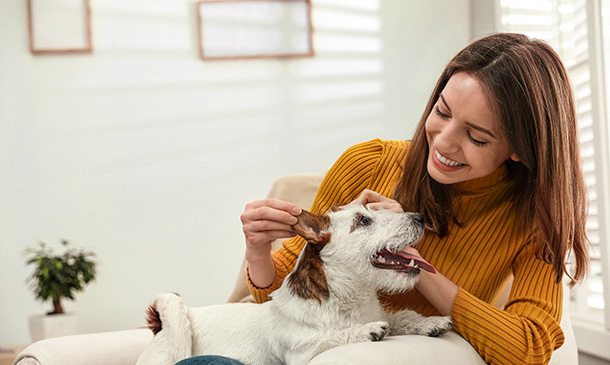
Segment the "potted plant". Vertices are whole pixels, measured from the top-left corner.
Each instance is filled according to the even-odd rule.
[[[53,310],[44,315],[31,316],[29,320],[31,335],[34,342],[44,338],[55,337],[76,333],[76,316],[72,313],[65,313],[62,303],[63,298],[73,300],[76,293],[84,290],[86,285],[95,279],[96,271],[95,253],[71,247],[68,240],[60,240],[64,249],[62,253],[55,253],[53,249],[47,246],[44,242],[40,242],[37,247],[25,249],[26,265],[33,265],[34,269],[28,280],[36,298],[44,302],[51,301]]]

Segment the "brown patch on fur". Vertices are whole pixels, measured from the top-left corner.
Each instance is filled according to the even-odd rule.
[[[313,214],[305,210],[298,216],[298,220],[296,224],[292,226],[298,235],[304,238],[309,242],[315,244],[324,245],[329,242],[330,239],[329,234],[321,233],[330,226],[330,218],[326,215],[319,215]]]
[[[323,264],[319,253],[330,240],[330,233],[322,232],[330,226],[330,219],[325,215],[316,215],[304,210],[298,218],[298,222],[293,227],[298,234],[307,240],[307,243],[303,249],[302,255],[295,269],[288,279],[288,285],[294,294],[302,298],[316,300],[321,303],[323,300],[327,300],[329,296],[329,292],[327,283],[323,269]]]
[[[308,243],[303,250],[302,257],[299,262],[298,265],[288,279],[288,285],[294,294],[305,299],[312,299],[321,302],[329,298],[329,291],[322,265],[323,265],[319,255],[319,251],[315,245]]]
[[[350,232],[348,233],[351,233],[355,231],[358,225],[359,220],[360,220],[363,215],[360,213],[356,213],[352,226],[350,228]]]
[[[159,312],[158,312],[154,303],[147,308],[146,312],[147,318],[146,317],[147,323],[147,328],[151,330],[153,333],[155,335],[162,330],[162,323]]]

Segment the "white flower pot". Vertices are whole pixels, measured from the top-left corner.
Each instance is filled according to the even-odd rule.
[[[77,334],[78,318],[75,313],[63,313],[65,314],[43,315],[33,315],[29,317],[29,322],[30,334],[33,342],[48,338]]]

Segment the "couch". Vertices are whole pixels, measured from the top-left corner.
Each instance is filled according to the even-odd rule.
[[[12,365],[133,365],[153,337],[148,329],[130,329],[122,331],[76,335],[42,340],[29,345],[15,360]],[[409,364],[484,364],[484,362],[470,345],[458,334],[453,331],[439,338],[433,338],[422,336],[394,336],[375,343],[345,345],[329,350],[315,357],[308,365],[368,365],[363,359],[363,354],[374,350],[378,356],[374,364],[403,364],[407,358]],[[268,196],[290,201],[304,208],[309,208],[324,174],[303,174],[283,177],[275,181]],[[578,365],[577,349],[568,311],[569,295],[564,295],[564,315],[561,323],[566,339],[564,345],[553,354],[550,365]],[[245,302],[252,301],[246,282],[245,265],[244,261],[233,291],[228,300],[230,302]],[[384,350],[389,346],[393,346],[395,342],[404,342],[405,354],[400,354]],[[499,308],[505,303],[510,287],[510,283],[496,304]],[[273,249],[277,249],[281,244],[281,239],[273,243]]]

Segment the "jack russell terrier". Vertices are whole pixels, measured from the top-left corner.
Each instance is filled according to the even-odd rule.
[[[303,211],[293,229],[307,241],[292,273],[286,277],[281,287],[271,295],[272,300],[262,304],[246,303],[233,303],[194,308],[187,308],[179,295],[171,293],[159,295],[148,310],[149,327],[156,335],[138,360],[137,365],[171,365],[188,357],[211,354],[224,356],[249,364],[305,364],[316,355],[331,348],[349,343],[382,340],[384,336],[409,334],[439,336],[450,330],[452,326],[449,317],[426,317],[409,310],[390,313],[384,311],[378,299],[378,292],[399,292],[412,289],[421,270],[435,272],[434,268],[421,258],[401,251],[418,243],[424,232],[424,216],[416,213],[397,213],[381,210],[369,210],[364,205],[354,204],[324,215],[316,215]]]

